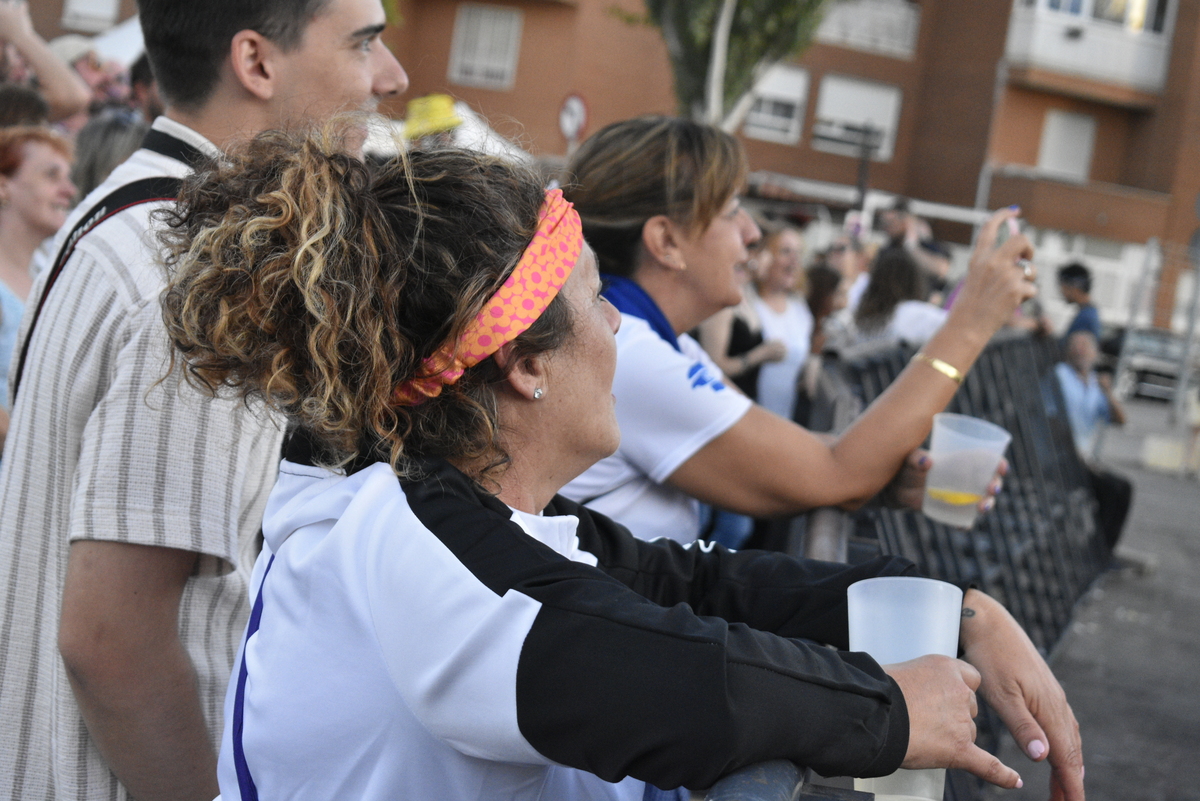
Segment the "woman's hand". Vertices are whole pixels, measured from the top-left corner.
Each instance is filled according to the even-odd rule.
[[[787,346],[783,341],[776,339],[771,339],[765,341],[753,349],[750,353],[754,355],[753,360],[753,364],[762,364],[770,362],[778,362],[783,360],[787,354]]]
[[[909,454],[899,472],[884,490],[883,501],[886,505],[896,508],[907,508],[920,511],[922,507],[927,476],[934,459],[927,450],[918,449]],[[981,513],[989,512],[995,505],[995,497],[1003,486],[1003,477],[1007,474],[1009,467],[1007,460],[1002,456],[994,476],[987,486],[984,499],[980,501],[978,508]]]
[[[936,768],[962,768],[998,786],[1011,789],[1022,786],[1019,775],[994,756],[975,745],[976,727],[973,719],[978,713],[975,691],[980,686],[980,673],[966,662],[939,655],[932,655],[901,663],[884,666],[884,670],[895,680],[904,695],[909,715],[910,732],[908,749],[902,767],[909,769]]]
[[[972,589],[965,594],[960,638],[965,660],[977,668],[981,677],[980,692],[1005,723],[1019,746],[1034,761],[1048,759],[1052,766],[1051,801],[1084,801],[1082,749],[1078,725],[1061,687],[1026,634],[1002,605],[982,592]]]
[[[1021,233],[1014,231],[1005,242],[997,247],[996,242],[1001,227],[1011,225],[1014,229],[1019,210],[1015,208],[1005,208],[993,214],[981,230],[973,251],[967,276],[954,304],[947,324],[973,328],[986,339],[1011,320],[1013,314],[1019,305],[1036,294],[1035,274],[1031,268],[1028,276],[1021,262],[1032,259],[1034,252],[1031,242]]]

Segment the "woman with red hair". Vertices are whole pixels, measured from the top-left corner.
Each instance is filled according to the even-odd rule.
[[[76,194],[76,188],[69,178],[72,152],[68,141],[47,128],[32,126],[16,126],[0,129],[0,403],[3,407],[3,419],[0,428],[0,445],[8,424],[8,393],[7,374],[25,301],[29,296],[33,281],[30,265],[36,252],[64,223]]]

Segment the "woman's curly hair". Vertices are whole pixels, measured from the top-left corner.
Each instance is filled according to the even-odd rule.
[[[318,439],[331,466],[359,458],[386,459],[402,477],[419,475],[426,460],[444,458],[475,467],[474,479],[483,480],[507,464],[492,386],[504,377],[492,358],[474,366],[438,396],[415,406],[396,405],[393,390],[420,370],[422,362],[446,342],[455,341],[509,275],[534,235],[544,192],[536,176],[525,168],[475,152],[448,148],[416,151],[373,167],[344,152],[336,127],[314,135],[267,132],[188,180],[162,234],[170,280],[161,300],[166,328],[192,383],[215,393],[225,386],[245,398],[261,398]],[[514,341],[514,360],[559,347],[569,338],[572,325],[569,306],[561,294],[530,329]]]

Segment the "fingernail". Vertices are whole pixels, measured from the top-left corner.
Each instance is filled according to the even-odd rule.
[[[930,460],[928,456],[921,456],[917,464],[922,468],[926,468],[930,466]]]
[[[995,504],[995,497],[989,497],[984,501],[983,508],[984,512],[991,511]]]
[[[1021,789],[1023,786],[1023,780],[1018,776],[1017,782],[1016,785],[1016,789]]]
[[[1034,740],[1029,743],[1027,747],[1027,752],[1031,759],[1036,760],[1040,759],[1046,753],[1046,746],[1041,740]]]
[[[1014,211],[1019,211],[1021,207],[1017,204],[1013,204],[1008,207],[1008,209]]]
[[[1084,778],[1085,774],[1085,767],[1081,765],[1081,780]]]

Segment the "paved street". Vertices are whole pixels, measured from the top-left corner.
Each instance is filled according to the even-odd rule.
[[[1136,483],[1134,507],[1118,550],[1147,565],[1149,570],[1126,569],[1107,572],[1077,608],[1074,625],[1053,655],[1052,665],[1067,691],[1083,730],[1088,801],[1200,801],[1200,614],[1200,483],[1171,473],[1145,469],[1140,461],[1146,439],[1170,434],[1166,405],[1140,400],[1127,405],[1130,419],[1124,430],[1111,430],[1105,443],[1104,462],[1128,475]],[[988,801],[1034,801],[1048,798],[1048,768],[1030,764],[1009,741],[1001,758],[1021,772],[1026,785],[1022,791],[990,793]]]

